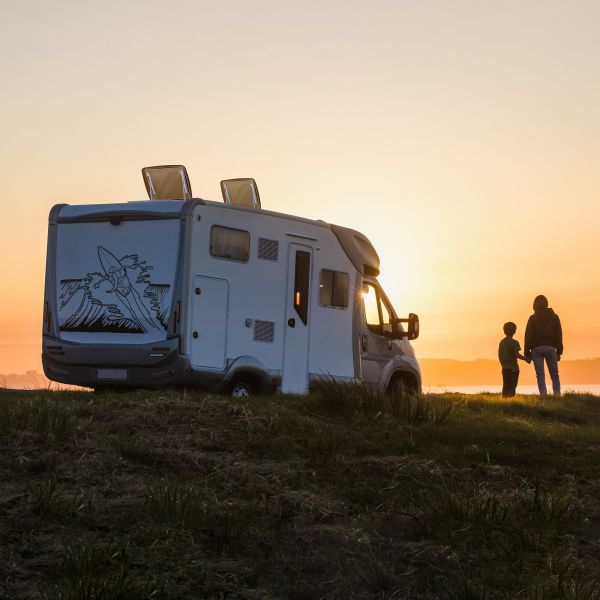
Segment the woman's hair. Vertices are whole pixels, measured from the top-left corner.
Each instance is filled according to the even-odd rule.
[[[548,308],[548,302],[547,298],[543,295],[539,295],[534,299],[533,306],[534,311],[544,308]]]
[[[516,332],[517,328],[516,324],[513,322],[508,322],[504,324],[503,329],[505,335],[512,335]]]

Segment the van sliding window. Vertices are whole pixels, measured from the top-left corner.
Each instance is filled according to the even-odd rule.
[[[294,308],[304,325],[307,325],[308,311],[309,292],[310,270],[310,253],[303,251],[296,251],[295,273],[294,294]]]
[[[320,277],[319,302],[322,306],[327,307],[347,308],[348,304],[349,278],[348,273],[339,272],[330,270],[322,269]]]
[[[249,257],[250,241],[250,235],[247,231],[214,225],[211,229],[210,244],[210,252],[212,256],[225,259],[247,262]]]

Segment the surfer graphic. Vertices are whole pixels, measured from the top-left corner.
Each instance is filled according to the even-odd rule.
[[[98,246],[98,257],[103,270],[103,279],[109,282],[112,288],[105,291],[107,293],[115,293],[117,299],[127,310],[130,314],[133,321],[145,332],[153,330],[160,329],[160,325],[153,319],[148,309],[144,303],[139,293],[132,284],[127,273],[127,268],[131,269],[137,267],[132,257],[125,257],[120,261],[109,251],[105,248]],[[95,288],[99,288],[100,282],[94,285]],[[129,263],[126,259],[130,259]]]
[[[171,296],[169,292],[171,286],[166,283],[152,282],[150,278],[153,267],[140,259],[138,254],[125,255],[120,259],[104,247],[97,245],[97,254],[101,267],[98,271],[88,272],[85,277],[61,279],[59,312],[61,316],[60,330],[74,332],[96,332],[140,334],[161,332],[163,336],[168,326],[168,314]]]

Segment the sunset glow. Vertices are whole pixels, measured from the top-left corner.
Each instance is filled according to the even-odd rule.
[[[0,68],[3,73],[0,160],[3,201],[0,243],[0,373],[41,370],[40,345],[48,211],[56,203],[85,204],[146,198],[140,169],[148,165],[181,163],[187,167],[194,196],[220,200],[220,179],[255,177],[263,208],[344,225],[363,232],[372,242],[381,257],[381,283],[400,316],[419,313],[422,335],[413,343],[419,358],[495,358],[504,321],[515,321],[521,342],[535,295],[545,294],[563,322],[566,360],[600,356],[600,41],[600,2],[502,2],[301,2],[111,2],[12,3],[4,7],[0,30]]]

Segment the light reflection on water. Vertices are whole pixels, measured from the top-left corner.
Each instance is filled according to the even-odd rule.
[[[482,385],[460,386],[423,386],[423,393],[436,393],[453,392],[465,394],[478,394],[486,392],[493,393],[501,393],[502,386],[497,384],[495,385]],[[562,393],[574,392],[581,393],[588,393],[600,396],[600,384],[568,384],[562,386]],[[519,385],[517,388],[517,395],[522,394],[539,394],[538,389],[536,385]],[[549,392],[551,392],[551,385],[547,384]]]

